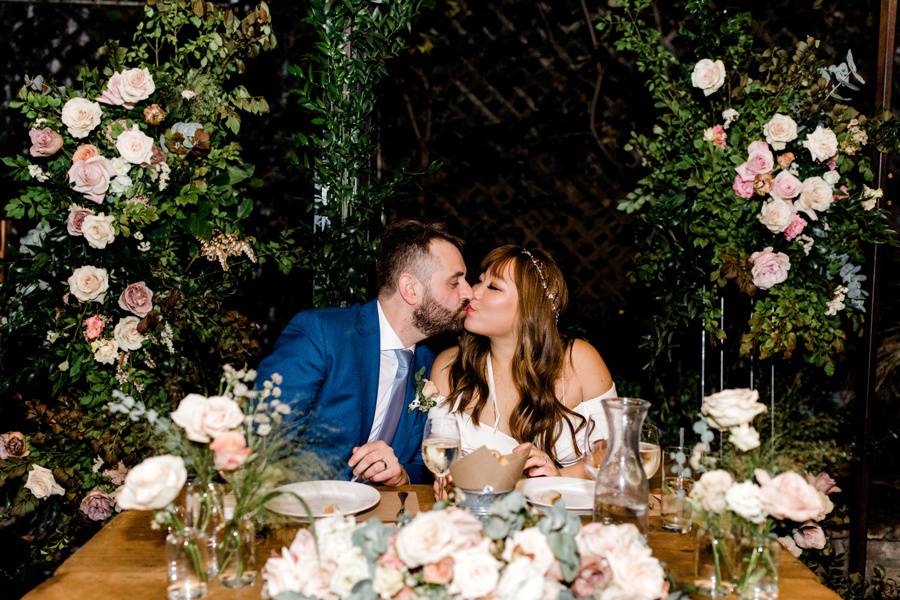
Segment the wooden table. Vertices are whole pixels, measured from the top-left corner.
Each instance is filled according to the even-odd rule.
[[[82,600],[104,598],[135,600],[158,600],[166,598],[166,582],[164,558],[164,534],[150,528],[150,512],[127,511],[117,516],[58,568],[53,576],[25,596],[26,600]],[[782,554],[780,585],[782,599],[823,600],[840,600],[839,596],[821,584],[813,573],[785,550]],[[663,561],[677,580],[686,579],[693,566],[693,538],[656,530],[649,533],[649,542],[656,557]],[[247,600],[260,598],[261,580],[253,586],[237,590],[231,590],[213,584],[208,595],[209,600]],[[401,489],[415,494],[420,510],[428,510],[433,503],[431,486],[405,486],[401,488],[383,488],[385,498]],[[258,554],[260,568],[271,551],[290,543],[293,533],[280,531],[268,539]],[[379,512],[374,509],[359,516],[363,519]],[[382,520],[390,520],[391,516],[382,514]]]

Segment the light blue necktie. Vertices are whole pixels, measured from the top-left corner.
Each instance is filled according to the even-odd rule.
[[[398,369],[393,382],[383,423],[377,439],[382,440],[391,445],[404,407],[408,376],[413,352],[407,349],[394,350],[398,363]]]

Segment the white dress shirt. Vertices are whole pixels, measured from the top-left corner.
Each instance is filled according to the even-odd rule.
[[[394,351],[406,348],[414,352],[415,344],[408,347],[404,347],[401,340],[387,319],[379,302],[376,302],[379,320],[380,338],[380,361],[378,390],[376,400],[376,405],[373,422],[368,439],[369,443],[377,439],[383,425],[388,406],[392,385],[398,369],[398,362]]]

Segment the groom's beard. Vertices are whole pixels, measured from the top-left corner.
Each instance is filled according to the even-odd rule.
[[[415,308],[413,314],[413,325],[427,337],[431,337],[443,333],[458,333],[462,331],[465,317],[465,309],[468,304],[468,300],[464,300],[458,309],[454,311],[446,308],[438,302],[430,293],[426,292],[426,296],[421,305]]]

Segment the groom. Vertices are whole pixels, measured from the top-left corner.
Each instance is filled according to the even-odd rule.
[[[460,331],[472,290],[465,278],[466,268],[461,252],[462,241],[448,233],[442,225],[406,220],[389,225],[383,235],[376,266],[378,285],[378,298],[363,305],[302,311],[293,318],[277,341],[273,353],[263,360],[258,369],[260,381],[278,372],[283,378],[281,399],[292,406],[292,414],[305,420],[307,448],[327,461],[345,462],[340,475],[393,486],[427,481],[428,475],[421,459],[420,448],[426,414],[406,410],[414,395],[413,375],[422,368],[429,372],[435,355],[419,342],[438,333]]]

